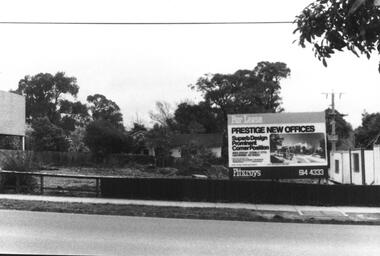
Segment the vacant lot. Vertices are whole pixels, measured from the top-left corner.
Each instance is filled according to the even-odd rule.
[[[36,173],[65,175],[80,176],[89,176],[89,179],[81,178],[51,177],[47,176],[44,177],[44,194],[49,195],[59,195],[82,196],[96,196],[96,181],[94,178],[90,178],[91,176],[112,177],[129,178],[134,177],[138,178],[145,177],[153,177],[161,178],[165,177],[182,178],[186,176],[180,174],[177,168],[155,168],[151,166],[137,165],[133,166],[120,168],[94,167],[52,167],[36,172]],[[40,181],[38,177],[34,177],[34,179],[32,188],[27,189],[27,193],[36,194],[40,193]],[[9,187],[3,192],[8,193],[14,193],[16,189]]]

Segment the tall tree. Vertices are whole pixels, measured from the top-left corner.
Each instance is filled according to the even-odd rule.
[[[299,38],[298,42],[300,46],[304,47],[308,44],[312,45],[315,55],[327,66],[326,58],[329,58],[337,51],[349,50],[356,55],[363,54],[369,59],[372,53],[380,53],[380,11],[377,1],[371,0],[317,0],[305,7],[300,15],[297,16],[295,22],[298,25],[294,32],[298,34]]]
[[[227,114],[238,113],[273,112],[283,111],[280,107],[281,101],[279,94],[281,88],[280,83],[281,79],[288,77],[290,74],[290,70],[285,63],[275,62],[277,63],[265,62],[261,62],[252,70],[239,70],[232,74],[210,74],[199,78],[196,84],[191,86],[192,89],[196,89],[202,93],[206,102],[212,107],[220,109],[226,119]]]
[[[279,95],[281,88],[280,81],[290,75],[290,70],[285,63],[277,62],[259,62],[253,70],[239,70],[232,74],[209,74],[199,78],[196,84],[190,87],[199,91],[203,94],[205,102],[211,107],[222,113],[223,121],[223,143],[222,154],[224,159],[227,160],[227,139],[226,126],[227,114],[242,113],[270,113],[282,111],[281,104],[281,98]]]
[[[181,133],[212,133],[221,132],[223,129],[223,121],[220,117],[221,115],[216,110],[211,108],[206,102],[200,102],[197,104],[193,104],[188,102],[184,102],[179,104],[174,114],[174,118],[176,125],[176,129]]]
[[[108,99],[103,95],[99,94],[95,94],[87,97],[87,100],[90,105],[90,109],[92,116],[93,120],[103,120],[107,121],[117,128],[124,130],[122,112],[121,114],[119,106],[113,101]]]
[[[358,127],[355,131],[355,139],[356,145],[357,147],[370,148],[376,143],[380,143],[380,113],[372,113],[370,114],[366,112],[365,111],[362,115],[362,125]]]
[[[125,132],[107,120],[100,119],[92,122],[86,127],[86,132],[84,138],[85,143],[94,155],[101,159],[110,154],[113,153],[129,152],[131,147],[131,143],[130,139]]]
[[[26,118],[29,123],[36,118],[46,116],[50,121],[52,123],[59,126],[63,115],[69,116],[68,108],[63,106],[72,103],[72,102],[66,99],[70,97],[75,99],[79,90],[75,77],[67,77],[64,72],[59,72],[54,75],[47,73],[40,73],[34,76],[26,76],[19,81],[18,87],[14,92],[25,96],[26,100]]]
[[[163,101],[157,101],[156,104],[156,111],[152,111],[149,113],[152,120],[157,123],[161,126],[171,128],[169,129],[174,129],[175,124],[174,121],[174,116],[173,114],[171,105],[167,102]]]
[[[88,108],[86,104],[82,104],[82,103],[78,101],[76,102],[72,102],[67,100],[63,100],[62,99],[61,104],[59,111],[61,114],[61,119],[59,123],[59,126],[63,128],[66,131],[74,132],[77,127],[85,127],[91,120],[90,116],[88,112]]]

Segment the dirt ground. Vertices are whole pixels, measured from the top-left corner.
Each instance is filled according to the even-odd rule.
[[[155,178],[172,177],[179,178],[184,176],[178,175],[178,170],[174,168],[153,168],[150,166],[137,165],[135,166],[119,168],[101,167],[52,167],[44,168],[44,170],[37,171],[36,173],[65,175],[82,176],[92,176],[130,178],[137,178],[146,177]],[[96,196],[96,180],[93,178],[77,178],[55,177],[44,176],[43,183],[44,181],[44,195],[86,196]],[[39,194],[40,192],[40,179],[37,177],[33,177],[32,186],[28,188],[23,188],[22,193]],[[9,193],[15,193],[15,188],[10,187],[2,192]]]

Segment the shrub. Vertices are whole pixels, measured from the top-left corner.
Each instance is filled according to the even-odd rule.
[[[103,160],[107,156],[113,153],[127,152],[131,145],[130,139],[125,132],[120,129],[116,127],[111,123],[105,120],[98,120],[94,121],[87,126],[85,135],[84,139],[86,144],[91,151],[98,160]]]
[[[40,169],[40,165],[36,163],[33,159],[33,152],[19,151],[15,151],[10,155],[6,156],[2,163],[1,168],[8,171],[31,172]],[[32,191],[35,187],[37,182],[36,182],[35,178],[29,175],[20,175],[20,182],[21,188],[26,186],[26,191]],[[16,174],[2,174],[0,180],[0,191],[6,186],[16,186]]]
[[[67,151],[69,147],[69,143],[62,128],[59,127],[51,123],[47,117],[43,117],[41,118],[37,118],[32,122],[32,126],[33,130],[31,134],[33,143],[33,149],[36,151]]]
[[[181,147],[181,158],[176,160],[175,166],[180,170],[180,174],[186,176],[194,174],[203,174],[209,177],[219,177],[215,172],[214,168],[212,168],[213,164],[216,164],[221,160],[215,156],[211,151],[204,147],[193,143],[188,144]]]

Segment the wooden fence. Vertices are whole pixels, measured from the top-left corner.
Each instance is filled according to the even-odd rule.
[[[120,179],[106,178],[101,178],[101,192],[103,197],[166,200],[173,200],[180,201],[184,200],[193,201],[224,202],[239,202],[265,204],[282,204],[305,205],[331,205],[380,206],[380,186],[335,185],[306,184],[288,183],[264,181],[234,180],[211,180],[156,178],[124,178]]]
[[[62,152],[46,151],[40,152],[28,151],[10,150],[6,150],[0,149],[0,167],[3,162],[8,158],[13,157],[29,158],[33,162],[45,165],[64,166],[91,166],[95,164],[100,164],[116,166],[122,166],[132,162],[140,164],[154,164],[155,162],[154,157],[146,155],[126,154],[112,154],[107,157],[100,162],[94,158],[91,153],[73,152]]]

